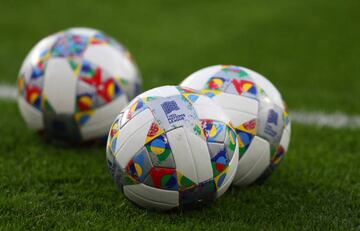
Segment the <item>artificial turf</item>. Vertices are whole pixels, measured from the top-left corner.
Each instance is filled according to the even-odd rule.
[[[133,54],[143,75],[144,89],[167,84],[177,84],[190,73],[205,66],[219,63],[243,65],[263,73],[279,88],[291,109],[341,111],[352,114],[360,113],[360,102],[356,92],[360,87],[360,68],[358,56],[360,52],[360,13],[360,2],[356,0],[272,1],[125,1],[7,1],[0,0],[0,82],[14,84],[18,70],[26,54],[39,39],[49,34],[68,27],[85,26],[101,29],[124,43]],[[182,212],[160,213],[139,209],[125,199],[116,189],[107,171],[104,146],[81,147],[61,147],[48,144],[28,129],[19,114],[16,103],[0,100],[0,230],[99,229],[147,229],[160,230],[263,229],[267,230],[332,229],[339,230],[360,229],[360,131],[355,129],[330,129],[294,124],[289,152],[277,171],[264,185],[240,189],[233,188],[211,206],[198,210]]]

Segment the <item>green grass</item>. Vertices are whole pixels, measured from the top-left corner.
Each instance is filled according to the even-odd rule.
[[[282,92],[291,109],[341,111],[352,114],[360,113],[360,102],[356,92],[360,87],[360,67],[359,63],[360,43],[360,13],[360,2],[356,0],[270,1],[165,1],[56,1],[0,1],[0,83],[14,83],[23,58],[35,43],[44,36],[65,28],[75,26],[85,26],[99,28],[123,42],[136,58],[143,75],[145,89],[166,84],[177,84],[187,75],[204,66],[220,63],[237,64],[252,68],[269,77]],[[104,147],[62,148],[45,143],[42,139],[27,129],[19,114],[16,103],[0,101],[0,230],[95,229],[99,230],[116,229],[190,230],[233,229],[297,230],[302,229],[343,230],[360,229],[360,130],[316,128],[294,124],[290,149],[284,161],[272,177],[264,185],[241,189],[233,188],[211,206],[198,210],[184,212],[160,213],[139,209],[126,200],[116,189],[107,171]]]
[[[1,108],[6,109],[6,114],[12,115],[11,123],[6,121],[5,117],[0,117],[2,143],[0,149],[0,215],[0,228],[27,230],[49,229],[53,228],[64,229],[115,229],[122,230],[126,228],[134,229],[185,230],[196,228],[207,230],[225,228],[236,230],[242,228],[251,230],[256,229],[276,230],[281,229],[347,229],[360,227],[360,173],[359,168],[360,160],[358,151],[360,147],[358,131],[353,131],[311,128],[298,125],[294,125],[290,152],[282,165],[265,185],[252,187],[242,190],[233,188],[220,199],[210,206],[199,210],[183,212],[174,212],[169,214],[153,212],[138,208],[125,199],[116,189],[108,173],[105,161],[104,147],[78,148],[62,148],[49,145],[26,128],[17,112],[17,107],[12,103],[0,103]]]

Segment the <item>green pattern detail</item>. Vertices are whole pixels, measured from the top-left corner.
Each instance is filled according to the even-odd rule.
[[[195,134],[197,135],[201,135],[201,130],[199,126],[197,125],[195,125],[193,129]]]
[[[72,70],[76,70],[76,69],[78,65],[74,60],[69,60],[69,63],[72,69]]]
[[[128,83],[128,81],[124,79],[121,78],[120,81],[121,81],[121,85],[122,85],[126,86]]]
[[[237,139],[235,133],[227,126],[228,133],[229,137],[232,136],[234,141],[235,141],[233,144],[230,140],[229,142],[229,145],[228,146],[231,151],[234,151],[236,146],[236,139]]]
[[[165,149],[163,153],[161,154],[156,154],[151,151],[151,146],[152,145],[149,144],[145,145],[146,148],[149,153],[151,153],[157,157],[157,158],[160,162],[164,161],[170,156],[171,152],[171,150],[169,149]],[[149,143],[151,143],[150,141]]]
[[[243,155],[245,153],[246,149],[246,147],[239,147],[239,155]]]
[[[46,102],[44,102],[44,106],[43,110],[46,111],[50,112],[54,112],[54,110],[47,100],[46,99],[42,99]]]
[[[184,189],[185,188],[191,187],[192,186],[196,184],[190,180],[190,179],[183,175],[182,176],[180,180],[180,187]]]
[[[240,70],[240,72],[238,74],[239,77],[244,77],[248,76],[247,72],[243,71],[245,70]]]
[[[165,150],[162,154],[158,155],[156,155],[159,161],[165,161],[170,155],[171,151],[169,149],[165,149]]]
[[[167,182],[170,180],[171,176],[172,175],[164,175],[161,179],[161,186],[166,186]]]
[[[212,161],[211,162],[211,163],[213,171],[213,176],[214,178],[220,174],[222,172],[219,172],[216,168],[216,162]]]

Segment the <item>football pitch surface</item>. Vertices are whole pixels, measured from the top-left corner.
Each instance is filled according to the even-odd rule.
[[[360,65],[359,61],[360,47],[360,2],[356,0],[274,1],[141,1],[56,1],[0,1],[0,24],[1,32],[0,45],[0,84],[15,85],[17,73],[26,54],[37,41],[47,35],[69,27],[81,26],[92,27],[102,30],[120,41],[130,50],[138,64],[143,76],[143,90],[163,85],[176,84],[192,72],[203,67],[220,63],[242,65],[266,75],[278,88],[287,102],[290,110],[340,112],[352,115],[360,114]],[[290,147],[284,161],[265,184],[252,186],[245,189],[232,188],[222,197],[210,206],[196,210],[162,213],[140,209],[129,202],[116,188],[108,172],[105,159],[105,150],[104,146],[61,147],[48,144],[27,128],[19,113],[16,102],[0,99],[0,230],[98,229],[131,230],[211,230],[215,229],[228,230],[290,230],[310,229],[323,230],[360,230],[360,128],[339,129],[304,125],[293,123]]]

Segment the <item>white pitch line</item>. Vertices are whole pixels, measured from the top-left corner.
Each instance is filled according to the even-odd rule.
[[[0,99],[11,100],[16,100],[17,95],[16,90],[16,88],[10,85],[2,85],[1,83],[0,88]]]
[[[339,112],[333,113],[315,112],[297,111],[290,111],[289,115],[290,115],[291,122],[292,121],[302,124],[309,125],[315,125],[319,127],[345,128],[353,128],[355,129],[360,128],[360,116],[358,115],[348,115],[344,113]]]
[[[360,115],[347,115],[343,113],[339,112],[334,113],[314,112],[310,112],[298,110],[293,110],[295,111],[290,111],[290,118],[292,122],[313,126],[323,127],[340,128],[352,128],[356,129],[360,128]],[[16,88],[10,85],[4,85],[0,84],[0,99],[15,101],[17,97]]]

